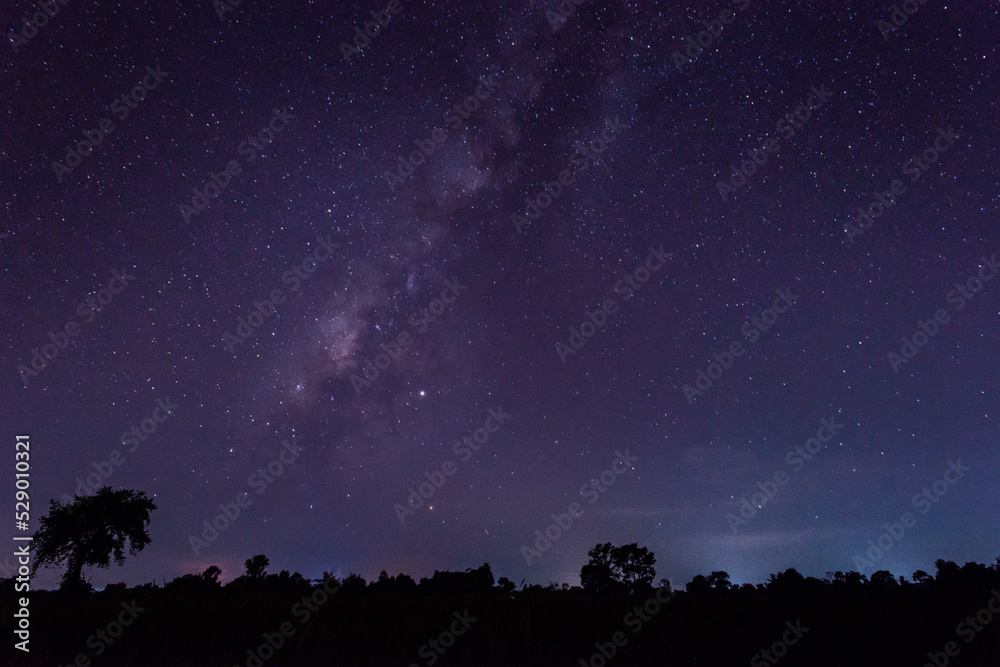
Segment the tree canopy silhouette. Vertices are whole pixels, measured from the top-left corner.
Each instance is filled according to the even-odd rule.
[[[129,555],[134,555],[151,542],[146,527],[150,520],[150,513],[157,505],[141,491],[114,490],[105,485],[92,496],[75,496],[72,502],[64,504],[51,499],[49,513],[40,520],[40,528],[35,534],[32,544],[36,557],[33,567],[33,574],[41,566],[49,567],[66,564],[61,584],[64,589],[88,589],[82,575],[82,567],[91,565],[108,569],[112,554],[118,566],[124,563],[126,540],[129,544]]]
[[[266,569],[270,563],[269,559],[264,554],[259,554],[250,558],[245,561],[245,571],[244,576],[249,579],[258,580],[263,580],[266,574]]]
[[[650,587],[655,575],[655,556],[645,547],[640,548],[636,543],[615,547],[608,543],[598,544],[588,552],[589,561],[581,570],[580,578],[583,589],[597,591],[608,591],[620,588],[633,592]]]

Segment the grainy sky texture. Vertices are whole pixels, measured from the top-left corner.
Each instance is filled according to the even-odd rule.
[[[274,571],[432,574],[490,563],[497,577],[574,583],[596,542],[637,543],[656,552],[658,575],[678,585],[716,569],[753,583],[790,566],[815,577],[834,570],[932,570],[936,558],[992,562],[1000,554],[997,491],[1000,428],[998,180],[1000,97],[997,3],[869,3],[584,1],[578,6],[533,0],[492,3],[365,2],[93,3],[70,0],[50,17],[23,1],[0,10],[6,37],[0,69],[0,250],[4,488],[13,489],[15,435],[31,435],[31,531],[53,499],[98,482],[155,495],[150,545],[121,568],[84,570],[94,584],[170,579],[217,563],[229,580],[252,554],[266,553]],[[36,584],[54,587],[59,571],[43,570]]]

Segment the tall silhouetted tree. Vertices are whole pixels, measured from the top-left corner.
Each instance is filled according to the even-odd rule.
[[[105,485],[92,496],[75,496],[72,502],[64,504],[51,499],[49,513],[40,520],[40,529],[35,533],[32,547],[36,553],[33,572],[42,566],[48,567],[66,564],[66,569],[60,586],[65,589],[89,589],[82,576],[82,568],[86,566],[109,567],[111,556],[119,566],[124,563],[126,541],[129,547],[129,555],[135,555],[151,541],[146,528],[150,520],[150,513],[157,505],[143,493],[130,490],[114,490]]]
[[[580,575],[582,587],[587,591],[603,592],[612,588],[616,582],[616,576],[611,556],[613,546],[609,543],[597,545],[588,552],[589,562],[582,567]]]
[[[637,542],[612,549],[612,558],[620,572],[620,582],[629,587],[631,592],[636,592],[641,589],[649,588],[655,576],[655,555],[645,547],[638,547]]]

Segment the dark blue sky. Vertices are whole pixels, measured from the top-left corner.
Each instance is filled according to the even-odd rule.
[[[279,9],[245,1],[220,17],[212,3],[65,4],[29,38],[9,43],[0,70],[0,146],[4,439],[31,435],[32,528],[48,505],[98,469],[112,471],[103,483],[155,495],[150,545],[123,568],[90,571],[93,584],[169,579],[217,563],[231,579],[250,555],[265,553],[276,571],[429,574],[490,563],[497,577],[575,583],[594,543],[639,543],[657,554],[657,575],[678,584],[717,569],[754,583],[790,566],[815,577],[836,570],[932,571],[935,558],[991,563],[1000,554],[997,493],[1000,280],[991,280],[999,250],[997,9],[927,3],[891,32],[892,7],[856,2],[830,8],[794,3],[585,2],[563,21],[546,18],[558,3],[533,0],[469,7],[405,1],[344,7],[318,1]],[[36,8],[17,2],[0,12],[10,37]],[[209,542],[202,524],[222,513],[241,514]],[[54,586],[60,573],[45,569],[36,583]],[[363,45],[365,22],[386,24]],[[13,454],[0,467],[12,489]]]

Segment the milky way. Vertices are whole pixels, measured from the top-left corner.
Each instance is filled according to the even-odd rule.
[[[230,579],[254,553],[312,578],[325,571],[430,573],[490,563],[498,577],[574,583],[595,542],[640,543],[656,553],[658,575],[679,583],[720,568],[739,581],[758,581],[789,566],[815,577],[834,570],[931,570],[935,558],[992,562],[996,555],[998,282],[972,283],[997,253],[997,9],[928,3],[893,25],[893,9],[856,2],[832,8],[787,2],[516,2],[465,7],[403,0],[343,7],[317,1],[279,9],[252,2],[102,6],[68,2],[29,38],[13,40],[37,8],[22,2],[0,10],[10,41],[0,69],[0,169],[5,438],[31,434],[34,518],[123,446],[122,437],[168,397],[179,407],[101,482],[155,494],[150,546],[122,567],[93,573],[93,584],[170,578],[217,563]],[[294,438],[302,453],[217,539],[198,551],[189,540]],[[878,560],[857,565],[873,539],[908,510],[918,523]],[[454,447],[481,428],[491,408],[512,415],[464,462]],[[595,497],[582,493],[627,448],[636,461]],[[959,458],[969,471],[925,508],[919,498]],[[537,538],[575,501],[584,511],[546,550]],[[402,519],[394,508],[425,483],[435,488],[417,512]],[[808,440],[831,418],[842,424],[813,455]],[[101,296],[116,270],[136,275],[123,289]],[[931,337],[913,337],[942,308],[948,316]],[[40,585],[54,585],[59,573],[42,571]]]

